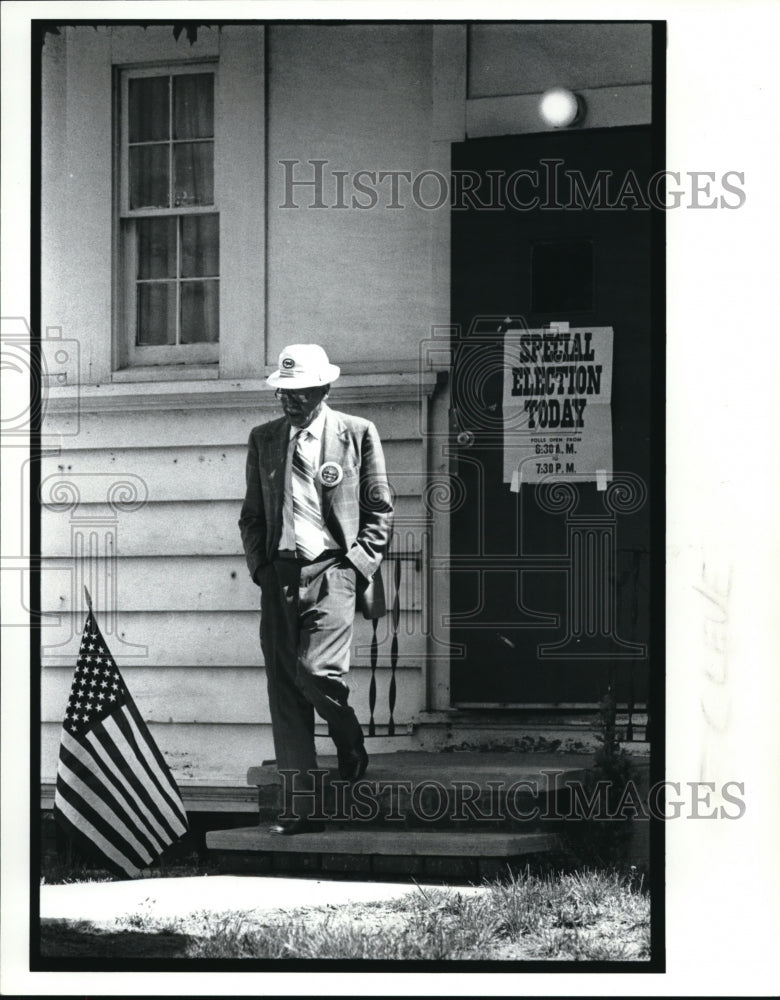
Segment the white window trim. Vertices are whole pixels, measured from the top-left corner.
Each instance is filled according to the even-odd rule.
[[[212,366],[216,375],[220,355],[220,343],[206,343],[152,346],[135,344],[136,318],[136,297],[128,263],[135,258],[135,229],[124,224],[127,219],[158,217],[176,217],[187,214],[220,214],[220,258],[221,262],[222,222],[219,206],[218,144],[220,140],[218,59],[201,59],[194,61],[162,62],[140,67],[127,66],[117,67],[118,76],[116,81],[114,182],[115,198],[114,223],[115,227],[114,258],[115,331],[112,368],[120,378],[147,379],[150,367],[174,370],[183,378],[193,367]],[[135,78],[184,75],[205,71],[214,75],[214,203],[210,205],[169,208],[129,209],[129,135],[128,124],[129,80]],[[221,267],[220,262],[220,340],[223,323]]]

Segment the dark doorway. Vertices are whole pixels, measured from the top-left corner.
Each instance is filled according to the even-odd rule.
[[[472,195],[457,198],[452,217],[454,358],[453,405],[460,432],[456,466],[464,499],[452,517],[451,627],[453,645],[452,702],[461,706],[581,706],[597,704],[611,683],[618,702],[640,708],[647,700],[650,662],[650,530],[652,505],[663,503],[663,484],[651,482],[651,447],[663,447],[653,439],[652,412],[654,361],[664,350],[663,330],[654,326],[652,304],[654,210],[646,203],[652,162],[650,127],[631,127],[465,141],[452,147],[455,173],[467,172]],[[507,329],[543,329],[561,320],[574,329],[612,327],[612,475],[608,486],[574,480],[558,502],[538,484],[522,483],[513,493],[503,475],[503,411],[504,343]]]

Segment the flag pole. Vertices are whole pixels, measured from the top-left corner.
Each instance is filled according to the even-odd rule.
[[[93,609],[92,605],[92,601],[90,593],[86,585],[83,586],[86,602],[89,610],[91,613]]]

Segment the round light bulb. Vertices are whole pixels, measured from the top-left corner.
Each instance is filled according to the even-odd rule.
[[[564,88],[557,87],[546,91],[540,99],[539,110],[541,117],[547,125],[558,128],[572,125],[579,118],[580,106],[575,94]]]

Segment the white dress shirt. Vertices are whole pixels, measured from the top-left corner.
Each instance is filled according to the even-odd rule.
[[[296,547],[292,495],[292,456],[295,446],[293,442],[301,429],[291,425],[290,429],[285,478],[282,527],[279,549],[295,551]],[[318,471],[321,464],[322,447],[325,419],[325,407],[306,429],[302,430],[301,450],[305,459]],[[323,521],[322,528],[322,550],[341,548]],[[316,489],[321,500],[322,486],[315,476]]]

